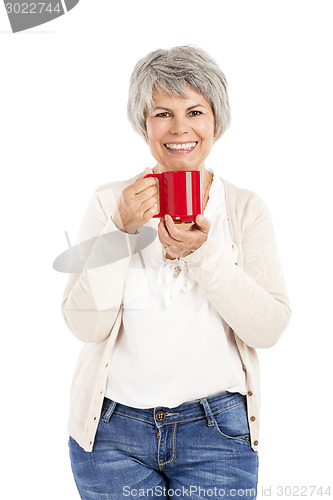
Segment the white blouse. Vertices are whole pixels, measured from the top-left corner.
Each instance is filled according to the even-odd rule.
[[[236,343],[232,335],[227,335],[224,329],[222,318],[208,300],[205,293],[188,272],[186,261],[181,258],[173,260],[165,258],[166,252],[157,236],[151,244],[139,252],[132,254],[126,277],[123,294],[124,307],[121,327],[112,354],[105,396],[120,403],[137,408],[150,408],[158,406],[175,407],[184,402],[212,395],[225,390],[246,394],[245,377]],[[203,214],[212,222],[208,237],[216,240],[233,262],[237,262],[238,250],[231,238],[226,207],[223,181],[209,169],[214,176],[209,193],[209,199]],[[146,225],[157,230],[160,218],[152,218]]]

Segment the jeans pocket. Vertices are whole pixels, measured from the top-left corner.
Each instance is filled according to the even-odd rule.
[[[214,413],[215,425],[219,433],[226,438],[243,442],[250,443],[250,433],[247,415],[246,400],[244,397],[244,400],[236,403],[226,408],[223,408]]]
[[[108,407],[105,407],[103,403],[103,405],[102,410],[101,410],[99,422],[101,422],[103,418],[104,418],[107,411],[108,411]]]
[[[107,398],[104,398],[102,409],[100,415],[99,423],[100,425],[103,420],[103,422],[107,423],[109,422],[114,410],[117,403],[114,401]]]

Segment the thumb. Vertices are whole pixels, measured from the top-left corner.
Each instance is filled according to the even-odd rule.
[[[138,179],[144,178],[147,174],[151,173],[151,169],[147,167],[146,167],[144,171],[139,175]]]
[[[200,214],[198,214],[195,219],[195,222],[202,232],[207,233],[209,232],[211,225],[210,221],[207,218]]]

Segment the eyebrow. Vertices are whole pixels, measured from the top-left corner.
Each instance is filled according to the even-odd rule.
[[[171,109],[164,107],[157,106],[151,111],[154,112],[158,110],[172,111]],[[196,104],[196,105],[188,107],[186,110],[187,111],[189,111],[195,108],[199,107],[203,107],[205,110],[205,107],[204,106],[200,104]]]

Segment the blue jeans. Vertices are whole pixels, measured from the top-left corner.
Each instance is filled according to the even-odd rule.
[[[247,418],[246,397],[240,394],[225,391],[213,396],[186,402],[174,408],[160,407],[141,409],[130,407],[105,398],[93,450],[92,452],[85,452],[72,437],[68,438],[72,471],[82,500],[133,500],[134,497],[192,499],[213,498],[256,499],[258,468],[258,453],[251,449]]]

